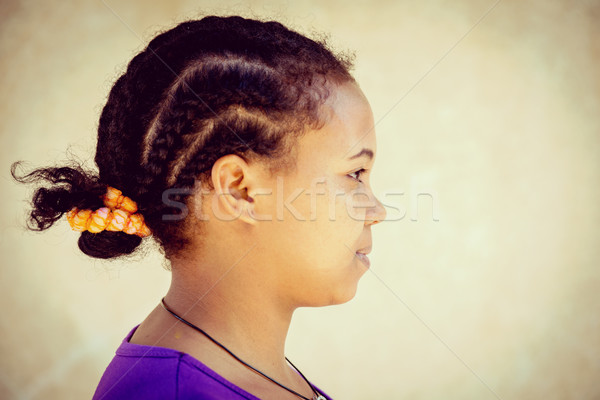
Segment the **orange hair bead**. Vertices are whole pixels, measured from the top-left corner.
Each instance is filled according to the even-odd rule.
[[[106,206],[113,210],[118,209],[122,209],[132,214],[137,211],[137,204],[132,200],[129,197],[123,196],[121,191],[109,186],[107,189],[107,193],[105,194],[103,199]]]
[[[72,229],[76,231],[81,232],[87,230],[87,222],[89,218],[93,211],[89,209],[80,210],[76,208],[74,208],[67,213],[67,218]]]
[[[108,225],[112,216],[110,214],[110,210],[106,207],[102,207],[92,212],[88,220],[87,230],[93,233],[98,233],[104,230]]]
[[[112,213],[112,219],[108,225],[105,229],[109,231],[122,231],[126,225],[129,219],[129,215],[126,211],[122,210],[114,210]]]

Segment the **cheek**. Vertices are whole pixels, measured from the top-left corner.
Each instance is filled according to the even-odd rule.
[[[353,253],[364,227],[364,220],[360,221],[360,213],[364,213],[364,209],[357,208],[354,212],[352,204],[360,196],[350,196],[351,188],[331,184],[327,181],[315,187],[308,184],[295,197],[293,185],[286,185],[284,195],[278,199],[276,195],[269,198],[270,203],[268,207],[272,220],[260,223],[261,237],[267,238],[272,245],[277,247],[278,258],[288,263],[303,263],[318,271],[324,271],[330,269],[338,269],[352,261]]]
[[[348,265],[352,261],[356,247],[364,229],[364,215],[361,220],[360,212],[364,214],[364,210],[357,209],[357,215],[353,215],[352,210],[348,208],[350,204],[347,190],[338,188],[327,192],[327,194],[319,196],[313,206],[317,206],[314,220],[307,223],[308,234],[313,236],[312,242],[316,252],[320,257],[320,264],[326,269],[339,270]]]
[[[349,217],[357,221],[364,223],[367,213],[367,209],[373,206],[373,200],[369,194],[368,190],[364,187],[361,186],[354,189],[350,192],[346,198],[346,205],[347,213]]]
[[[313,192],[310,206],[313,219],[326,220],[337,225],[352,224],[352,221],[364,219],[365,210],[357,206],[358,200],[362,200],[366,197],[360,194],[360,190],[353,187],[345,182],[337,183],[332,180],[325,183],[327,187],[320,187],[318,191]]]

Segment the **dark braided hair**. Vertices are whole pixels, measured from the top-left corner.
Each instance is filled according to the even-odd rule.
[[[226,154],[235,154],[246,159],[261,159],[272,173],[289,171],[295,167],[293,144],[309,128],[318,129],[325,121],[319,110],[329,94],[327,82],[337,84],[354,80],[349,72],[352,62],[350,57],[333,54],[324,41],[315,41],[288,29],[277,22],[264,22],[235,16],[225,17],[209,16],[202,19],[184,22],[154,38],[145,49],[131,60],[125,73],[114,83],[100,117],[95,161],[98,167],[98,175],[77,165],[37,169],[23,176],[17,173],[18,162],[11,167],[13,178],[22,183],[49,182],[51,187],[39,187],[34,193],[29,221],[30,230],[46,230],[72,207],[96,209],[103,206],[101,198],[109,184],[137,202],[139,210],[168,259],[189,244],[186,234],[186,221],[163,217],[176,214],[172,204],[186,202],[198,180],[211,186],[207,178],[215,161]],[[82,232],[78,244],[85,254],[98,258],[109,258],[130,254],[142,242],[140,237],[119,232],[103,231],[99,233]],[[163,195],[170,189],[175,189],[169,197],[170,202],[163,201]]]

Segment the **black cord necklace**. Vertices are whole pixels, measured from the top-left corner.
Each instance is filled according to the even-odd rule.
[[[283,385],[268,376],[242,360],[223,345],[209,335],[203,330],[177,315],[167,307],[163,297],[161,300],[162,307],[176,318],[201,333],[214,343],[220,347],[238,361],[262,376],[284,389],[305,400],[326,400],[326,398],[318,393],[313,386],[295,365],[286,357],[285,358],[288,363],[299,373],[309,386],[315,395],[312,399],[310,399]]]

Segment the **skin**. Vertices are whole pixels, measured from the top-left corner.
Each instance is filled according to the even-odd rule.
[[[263,164],[246,160],[231,153],[215,161],[211,174],[213,189],[195,195],[192,209],[201,210],[204,221],[197,219],[199,229],[190,231],[194,241],[193,251],[172,260],[172,282],[164,302],[177,314],[203,329],[242,359],[272,378],[309,398],[314,395],[307,384],[285,361],[285,342],[294,309],[306,306],[321,306],[344,303],[354,297],[358,282],[368,268],[354,252],[371,246],[371,226],[385,219],[386,211],[373,194],[369,182],[369,171],[359,176],[352,173],[362,168],[371,170],[374,160],[366,156],[347,160],[364,148],[376,153],[376,141],[372,111],[365,96],[355,83],[336,85],[322,110],[329,115],[328,122],[319,130],[306,132],[296,143],[296,168],[285,175],[270,175]],[[198,332],[180,322],[158,305],[140,325],[130,340],[134,343],[173,348],[190,354],[238,386],[262,399],[299,399],[245,367]]]

